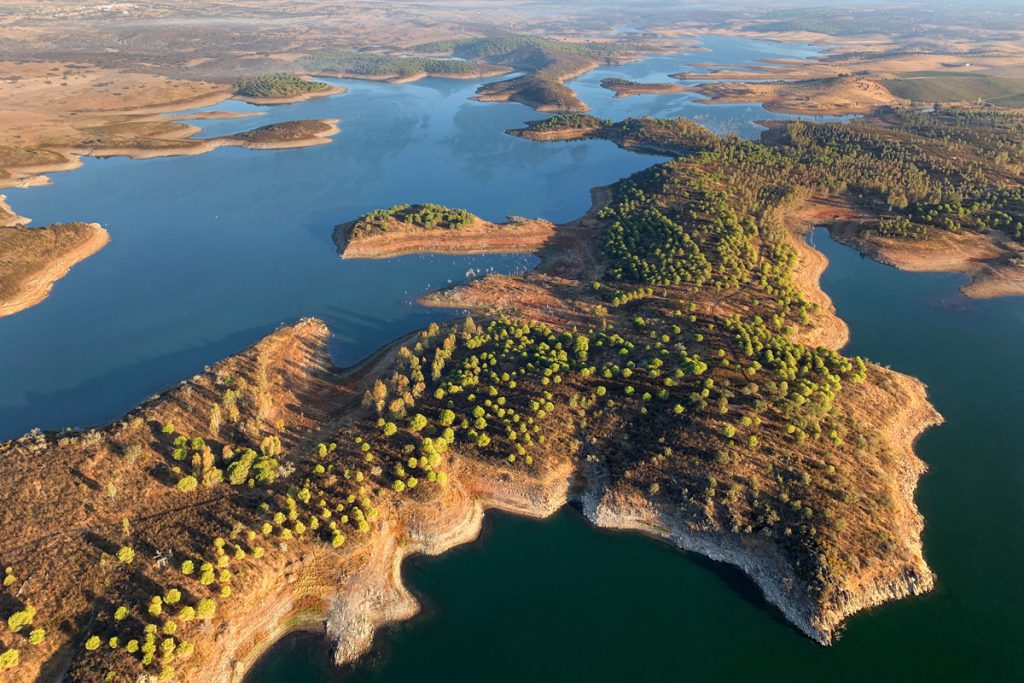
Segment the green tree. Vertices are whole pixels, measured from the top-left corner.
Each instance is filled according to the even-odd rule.
[[[7,622],[8,626],[12,632],[17,633],[27,626],[31,625],[36,614],[36,609],[30,606],[25,606],[25,608],[15,612],[8,618]]]
[[[20,654],[18,650],[11,648],[0,653],[0,671],[15,669],[20,663]]]
[[[189,493],[195,491],[198,486],[198,481],[193,475],[186,475],[180,479],[176,486],[178,490],[184,493]]]

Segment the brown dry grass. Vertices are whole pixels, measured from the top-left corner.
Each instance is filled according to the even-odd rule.
[[[880,84],[863,78],[847,77],[836,77],[791,82],[785,81],[738,83],[724,82],[699,85],[689,89],[707,97],[706,104],[745,102],[761,102],[769,111],[815,115],[828,115],[858,113],[867,113],[882,105],[896,104],[902,102]]]
[[[0,316],[9,315],[35,304],[45,298],[54,282],[64,276],[73,265],[93,254],[105,245],[109,238],[107,232],[97,224],[79,223],[56,224],[45,228],[5,227],[0,229]]]

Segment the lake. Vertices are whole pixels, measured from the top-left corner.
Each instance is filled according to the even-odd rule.
[[[597,531],[570,510],[541,522],[493,514],[483,540],[434,559],[413,558],[404,568],[409,584],[428,606],[422,617],[381,634],[375,653],[342,671],[331,667],[325,643],[306,635],[289,636],[265,656],[251,678],[254,683],[283,681],[548,680],[695,679],[863,680],[867,676],[916,680],[1007,680],[1024,668],[1024,647],[1017,633],[1024,561],[1024,450],[1005,425],[1024,412],[1023,304],[1018,298],[976,303],[959,295],[960,276],[901,273],[869,261],[817,232],[813,240],[832,262],[822,281],[853,333],[849,350],[924,379],[947,424],[924,435],[918,452],[931,466],[917,497],[927,521],[924,553],[939,577],[936,592],[857,616],[834,648],[822,649],[790,628],[741,574],[638,536]],[[624,151],[605,141],[538,144],[503,134],[541,116],[524,106],[469,101],[480,82],[426,79],[405,86],[346,80],[347,94],[276,108],[228,102],[207,109],[264,112],[261,118],[201,121],[204,137],[229,134],[280,120],[340,117],[341,132],[329,146],[270,152],[225,148],[202,156],[145,160],[87,159],[82,170],[54,175],[52,186],[6,191],[12,208],[38,225],[67,220],[99,221],[112,233],[110,246],[74,268],[41,305],[0,320],[0,439],[16,436],[33,427],[87,426],[115,419],[138,402],[255,341],[279,325],[313,314],[326,320],[334,333],[330,348],[337,364],[352,364],[404,332],[459,314],[416,305],[418,295],[489,270],[520,273],[537,263],[532,255],[411,256],[383,261],[340,261],[330,240],[333,225],[398,202],[434,202],[463,207],[494,221],[511,214],[568,222],[588,209],[590,188],[610,183],[661,160]],[[702,105],[692,93],[615,98],[598,83],[608,76],[655,82],[700,63],[749,64],[762,58],[814,56],[821,48],[719,37],[704,40],[707,49],[588,72],[571,84],[598,117],[687,116],[719,132],[756,136],[758,119],[783,118],[755,105]]]

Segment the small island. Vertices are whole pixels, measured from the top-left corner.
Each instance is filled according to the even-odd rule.
[[[510,135],[536,141],[551,141],[580,139],[605,129],[612,124],[611,120],[599,118],[588,114],[557,114],[546,119],[528,122],[527,127],[522,129],[513,129],[506,132]]]
[[[0,317],[11,315],[39,303],[45,299],[55,282],[65,276],[75,264],[93,255],[105,246],[109,240],[109,234],[98,223],[79,223],[53,224],[43,228],[29,228],[19,225],[0,227]]]
[[[252,149],[288,149],[329,143],[331,138],[339,132],[339,119],[324,119],[322,120],[302,120],[282,122],[261,127],[245,132],[214,139],[221,146],[242,146]]]
[[[613,91],[617,97],[646,94],[667,94],[687,92],[688,88],[678,83],[644,83],[618,78],[606,78],[601,81],[601,87]]]
[[[536,251],[554,235],[554,226],[550,222],[513,217],[506,223],[498,224],[486,221],[466,211],[433,204],[402,205],[375,211],[354,221],[338,225],[334,232],[334,240],[343,259],[361,258],[378,259],[423,252],[452,254],[461,253],[515,253]]]
[[[235,98],[255,104],[283,104],[296,102],[311,98],[343,93],[347,90],[342,87],[332,86],[326,83],[305,78],[293,74],[279,73],[240,79],[234,86]]]

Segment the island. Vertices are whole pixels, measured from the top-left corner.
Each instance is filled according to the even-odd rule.
[[[270,644],[292,629],[326,630],[340,664],[367,651],[379,626],[413,616],[419,605],[401,583],[401,562],[412,553],[436,554],[475,538],[488,508],[545,517],[572,501],[598,526],[638,531],[743,570],[793,626],[823,646],[832,642],[848,615],[883,602],[928,591],[935,581],[920,547],[923,522],[912,497],[925,466],[913,453],[914,438],[940,420],[919,380],[840,352],[848,333],[817,284],[823,260],[802,241],[795,212],[810,205],[810,195],[783,182],[786,172],[815,180],[813,168],[766,144],[718,136],[689,121],[644,119],[604,125],[590,132],[632,148],[671,149],[673,159],[594,192],[594,208],[575,222],[548,227],[539,269],[523,276],[489,275],[425,297],[425,303],[468,310],[471,315],[399,338],[353,368],[335,368],[328,351],[329,329],[312,318],[282,327],[258,343],[155,396],[110,425],[93,429],[33,433],[0,445],[0,475],[6,483],[3,614],[12,628],[0,660],[20,678],[238,680]],[[383,237],[477,231],[484,251],[495,230],[513,233],[529,221],[490,227],[468,212],[435,205],[399,206],[369,214],[340,230],[348,249]],[[813,127],[792,122],[783,135],[811,157]],[[433,238],[414,248],[435,251]]]
[[[601,81],[601,87],[613,91],[617,97],[646,94],[669,94],[689,91],[686,87],[677,83],[644,83],[618,78],[606,78]]]
[[[235,85],[235,98],[254,104],[284,104],[298,102],[314,97],[327,96],[346,92],[345,88],[285,73],[275,73],[240,79]]]
[[[433,204],[397,205],[387,209],[378,210],[356,220],[336,226],[333,238],[343,259],[364,258],[378,259],[423,252],[452,254],[463,253],[519,253],[536,251],[554,236],[554,225],[548,221],[511,217],[506,223],[498,224],[486,221],[466,211]]]
[[[30,228],[19,225],[0,226],[0,317],[8,316],[35,305],[46,298],[55,282],[65,276],[74,265],[96,253],[109,242],[109,234],[98,223],[78,223],[56,224],[41,228]],[[3,204],[0,200],[0,219],[3,219]]]

